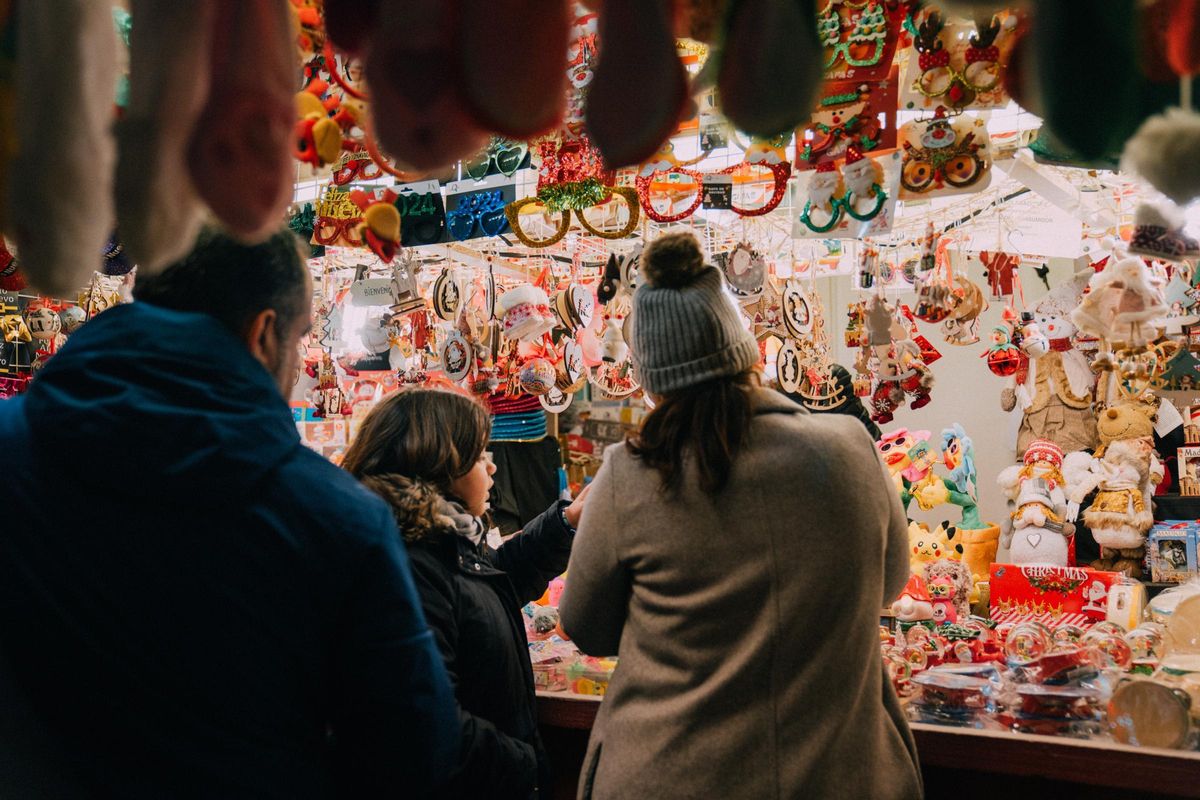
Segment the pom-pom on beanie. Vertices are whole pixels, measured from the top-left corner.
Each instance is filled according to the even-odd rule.
[[[723,275],[715,267],[706,264],[698,242],[690,233],[664,235],[647,246],[641,260],[641,283],[634,294],[631,345],[634,360],[643,388],[656,395],[664,395],[710,380],[738,375],[754,366],[760,358],[756,339],[744,326],[734,298],[724,285]]]

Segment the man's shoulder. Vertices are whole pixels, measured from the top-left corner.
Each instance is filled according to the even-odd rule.
[[[326,524],[342,533],[365,539],[374,539],[383,534],[393,535],[390,528],[391,513],[383,501],[365,488],[352,476],[306,447],[301,446],[281,464],[274,477],[269,495],[278,501],[288,503],[296,511]]]

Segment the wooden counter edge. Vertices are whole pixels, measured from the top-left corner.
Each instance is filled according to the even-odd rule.
[[[1000,774],[1042,777],[1061,781],[1130,790],[1149,790],[1175,796],[1200,798],[1200,753],[1134,747],[1108,742],[948,727],[918,723],[911,723],[922,765]]]
[[[1074,783],[1130,790],[1151,790],[1174,796],[1200,798],[1200,753],[1140,748],[1105,742],[959,728],[913,723],[912,728],[923,766],[1007,775],[1033,776]],[[537,696],[538,716],[540,724],[550,727],[588,731],[592,726],[602,698],[559,692],[539,692]]]
[[[590,730],[593,725],[602,697],[572,694],[568,692],[559,692],[537,691],[537,709],[538,719],[541,724],[552,727],[580,730]]]

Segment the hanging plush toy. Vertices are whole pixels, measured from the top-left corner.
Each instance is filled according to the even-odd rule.
[[[1093,406],[1094,377],[1085,355],[1074,346],[1075,327],[1070,316],[1085,286],[1090,270],[1052,290],[1035,308],[1033,321],[1037,324],[1039,334],[1022,340],[1024,363],[1020,360],[1001,396],[1001,406],[1006,411],[1019,410],[1022,415],[1016,450],[1019,459],[1035,439],[1051,440],[1066,452],[1093,448],[1096,442]]]
[[[686,73],[676,52],[671,0],[607,0],[600,9],[599,60],[588,93],[585,115],[588,134],[603,154],[607,165],[615,167],[637,164],[650,158],[675,129],[682,115],[688,98]]]
[[[1111,342],[1121,342],[1132,348],[1143,347],[1161,336],[1165,318],[1169,312],[1164,300],[1161,281],[1152,274],[1142,259],[1136,256],[1118,259],[1110,259],[1105,268],[1091,279],[1088,292],[1071,315],[1072,320],[1084,332]]]
[[[112,173],[115,154],[112,130],[116,76],[116,42],[110,4],[77,0],[42,0],[21,3],[14,12],[17,61],[11,140],[2,134],[10,120],[0,121],[0,166],[11,156],[0,185],[5,231],[20,250],[23,274],[30,284],[45,293],[62,297],[86,283],[96,264],[88,256],[100,252],[113,226]],[[142,170],[149,172],[153,166],[142,161]],[[0,113],[5,113],[0,96]]]
[[[366,76],[370,91],[371,115],[369,126],[383,149],[403,167],[429,171],[445,167],[486,147],[489,136],[470,114],[456,87],[462,77],[457,67],[460,46],[455,29],[460,3],[443,0],[391,0],[379,2],[372,33],[364,44]],[[485,24],[490,17],[473,20],[473,24]],[[562,53],[565,61],[565,41]]]
[[[1064,472],[1070,486],[1069,498],[1076,508],[1093,489],[1099,490],[1082,517],[1101,548],[1101,559],[1092,564],[1093,568],[1123,572],[1134,578],[1141,577],[1146,534],[1153,523],[1151,500],[1154,488],[1163,479],[1164,471],[1155,454],[1153,437],[1156,415],[1152,406],[1141,404],[1124,404],[1106,409],[1097,422],[1101,445],[1094,455],[1082,452],[1069,454],[1065,459]]]

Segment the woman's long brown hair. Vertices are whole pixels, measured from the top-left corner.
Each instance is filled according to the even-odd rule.
[[[639,431],[628,438],[628,445],[633,455],[658,472],[663,490],[670,495],[678,494],[684,477],[683,462],[685,454],[694,458],[701,490],[706,493],[719,493],[728,483],[734,462],[747,440],[754,411],[754,393],[759,384],[756,372],[748,371],[737,376],[705,382],[665,396],[645,419]]]
[[[366,417],[344,457],[342,467],[361,480],[369,476],[396,475],[433,484],[443,495],[449,495],[451,483],[466,474],[481,456],[490,436],[490,417],[482,406],[466,397],[450,391],[433,389],[413,389],[394,393],[383,400]]]

